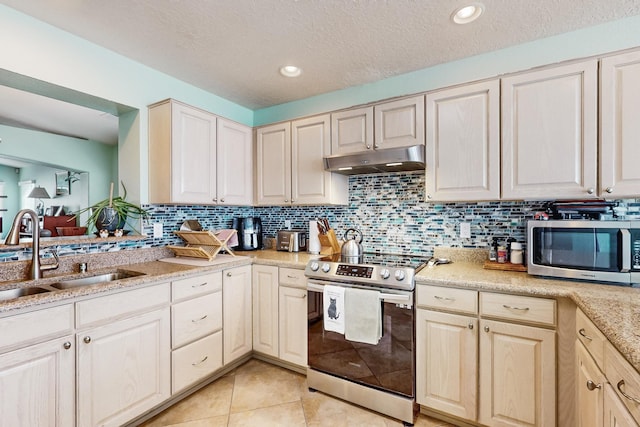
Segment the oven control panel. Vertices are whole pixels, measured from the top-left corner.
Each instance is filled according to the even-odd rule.
[[[349,264],[325,261],[321,260],[311,260],[307,265],[305,271],[305,276],[311,278],[325,280],[334,280],[338,282],[349,283],[356,283],[373,286],[380,286],[386,288],[413,290],[415,285],[414,280],[415,271],[411,268],[405,268],[389,267],[361,264]]]
[[[336,275],[340,276],[344,276],[364,278],[371,278],[373,273],[373,267],[365,266],[361,265],[339,264],[336,270]]]

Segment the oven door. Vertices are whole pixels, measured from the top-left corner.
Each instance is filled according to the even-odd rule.
[[[312,369],[364,385],[403,396],[413,398],[415,393],[414,381],[415,367],[415,335],[413,297],[413,292],[385,289],[378,289],[381,293],[383,328],[382,337],[377,345],[349,341],[341,334],[325,330],[323,323],[323,295],[324,283],[336,286],[351,286],[347,284],[309,280],[307,285],[309,310],[308,341],[308,366]]]

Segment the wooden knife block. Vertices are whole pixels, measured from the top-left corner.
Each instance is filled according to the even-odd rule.
[[[320,254],[325,255],[329,255],[340,254],[341,250],[341,246],[339,242],[333,229],[329,229],[327,233],[323,234],[319,233],[318,235],[321,246]]]

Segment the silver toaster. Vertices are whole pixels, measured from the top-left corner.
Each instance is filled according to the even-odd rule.
[[[276,250],[280,251],[297,252],[303,252],[307,250],[308,238],[308,232],[305,230],[295,230],[281,230],[277,232],[276,241]]]

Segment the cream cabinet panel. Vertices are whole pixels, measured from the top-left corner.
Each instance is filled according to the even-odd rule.
[[[135,317],[78,332],[76,336],[76,344],[78,348],[77,387],[78,416],[77,421],[79,426],[119,426],[157,405],[170,397],[170,316],[168,307]]]
[[[638,427],[638,423],[633,418],[627,410],[623,403],[618,398],[613,388],[610,384],[604,384],[604,427]]]
[[[418,96],[379,104],[374,106],[375,139],[374,144],[374,149],[382,149],[415,145],[425,145],[425,122],[424,109],[425,97],[422,95]]]
[[[224,205],[253,205],[253,133],[251,128],[222,118],[218,118],[217,125],[217,203]]]
[[[576,354],[577,410],[576,418],[579,427],[602,427],[604,424],[604,386],[606,383],[606,378],[579,340],[576,340]]]
[[[225,365],[251,352],[252,348],[252,299],[251,294],[252,288],[251,283],[252,277],[250,265],[246,266],[223,270],[223,361]]]
[[[253,350],[274,357],[278,357],[279,349],[278,322],[279,315],[278,304],[278,293],[279,273],[277,266],[252,265],[253,311]]]
[[[289,205],[291,196],[291,127],[289,122],[264,127],[257,130],[256,194],[256,202],[260,205]]]
[[[416,334],[416,400],[418,404],[469,420],[476,420],[477,379],[477,355],[478,351],[477,318],[419,309],[417,313]]]
[[[556,379],[555,332],[551,330],[488,320],[480,320],[480,355],[479,422],[491,426],[554,426],[556,422]]]
[[[601,136],[600,141],[600,196],[608,198],[637,198],[640,194],[640,169],[636,162],[640,157],[640,145],[637,140],[640,133],[640,120],[638,120],[638,111],[640,111],[640,52],[637,51],[609,57],[601,59],[600,98]]]
[[[348,204],[348,176],[332,173],[324,170],[323,158],[329,155],[331,150],[330,118],[329,114],[291,122],[292,136],[291,162],[292,170],[291,203],[297,205],[338,204]]]
[[[612,386],[619,399],[624,405],[636,421],[640,421],[640,374],[634,368],[614,347],[609,341],[605,346],[605,374],[609,382]]]
[[[172,352],[172,393],[176,393],[199,381],[222,367],[222,331],[218,331],[201,339]]]
[[[337,112],[331,114],[331,154],[344,154],[358,152],[373,149],[374,141],[374,118],[373,107],[366,107],[350,110]]]
[[[149,197],[151,203],[189,203],[208,204],[215,203],[216,195],[216,116],[173,100],[169,100],[149,107]]]
[[[307,290],[282,286],[279,287],[279,335],[280,339],[279,348],[279,357],[283,360],[303,367],[307,367]]]
[[[0,425],[5,426],[37,427],[46,426],[75,426],[75,344],[72,336],[66,336],[0,355]]]
[[[597,86],[597,60],[591,60],[504,77],[501,82],[502,156],[502,199],[514,199],[595,198],[597,194]]]
[[[426,145],[426,170],[427,200],[450,201],[498,200],[500,196],[500,88],[499,79],[485,82],[465,85],[426,94],[426,120],[427,124]]]
[[[222,329],[223,324],[222,319],[222,292],[217,292],[202,296],[173,305],[171,309],[172,337],[172,348],[176,348],[217,331]]]

